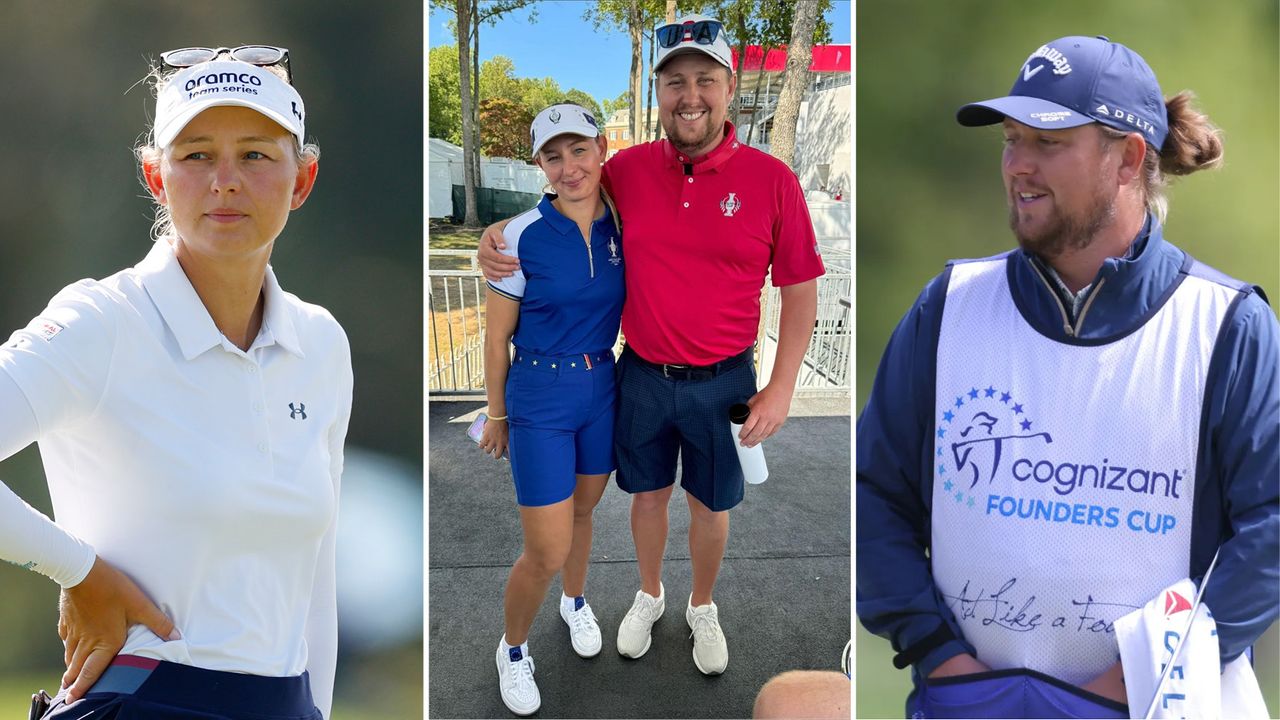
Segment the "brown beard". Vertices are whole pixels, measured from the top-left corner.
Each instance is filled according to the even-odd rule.
[[[1034,237],[1020,231],[1016,194],[1009,210],[1009,225],[1021,247],[1047,261],[1051,261],[1068,251],[1084,249],[1092,243],[1100,230],[1112,222],[1115,216],[1115,198],[1106,194],[1103,184],[1098,184],[1100,192],[1096,194],[1091,204],[1081,216],[1065,217],[1055,205],[1049,228]]]

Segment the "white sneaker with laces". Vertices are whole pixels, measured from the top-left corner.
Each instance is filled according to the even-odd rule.
[[[635,659],[644,655],[651,645],[651,627],[663,613],[665,609],[665,588],[660,584],[660,594],[656,598],[641,591],[637,592],[633,604],[624,617],[619,626],[617,640],[617,649],[621,655]]]
[[[686,620],[691,630],[691,636],[694,641],[692,654],[696,666],[703,673],[709,675],[721,674],[726,668],[728,661],[727,643],[718,622],[718,611],[714,602],[696,607],[691,606],[691,597],[686,612]]]
[[[540,708],[540,695],[533,676],[535,669],[531,655],[523,655],[518,645],[504,653],[501,642],[497,649],[496,662],[502,700],[510,711],[518,715],[530,715]]]
[[[592,610],[583,597],[579,596],[572,599],[571,604],[572,609],[563,601],[560,606],[560,615],[569,627],[571,643],[575,652],[581,657],[586,658],[594,657],[600,653],[602,646],[601,632],[596,619]]]

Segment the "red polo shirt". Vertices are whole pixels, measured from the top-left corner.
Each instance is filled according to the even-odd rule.
[[[629,345],[643,358],[658,363],[708,365],[739,353],[754,343],[760,319],[760,294],[771,264],[773,285],[780,287],[808,281],[825,273],[807,207],[795,173],[780,160],[738,142],[733,124],[726,122],[724,141],[704,156],[692,159],[682,155],[666,138],[622,150],[605,165],[604,183],[613,196],[623,221],[623,240],[627,261],[625,280],[627,294],[621,325]]]

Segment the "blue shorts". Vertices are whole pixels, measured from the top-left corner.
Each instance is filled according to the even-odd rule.
[[[649,492],[673,485],[678,456],[682,468],[681,487],[712,511],[724,511],[736,506],[743,498],[744,479],[729,422],[729,406],[745,402],[756,393],[756,378],[750,348],[709,368],[681,371],[671,366],[666,370],[648,363],[627,347],[618,363],[619,402],[615,439],[618,463],[617,483],[628,493]]]
[[[267,677],[209,670],[168,662],[125,655],[118,657],[83,698],[69,705],[65,704],[66,690],[60,691],[43,718],[54,720],[192,720],[228,720],[246,718],[257,720],[321,720],[322,715],[313,702],[307,673],[292,677]]]
[[[617,393],[614,378],[614,359],[611,351],[563,357],[549,357],[532,354],[517,348],[505,386],[509,429],[509,453],[518,504],[522,506],[545,506],[565,500],[572,495],[576,485],[576,475],[608,474],[614,470],[613,432]]]
[[[1102,697],[1045,674],[1026,669],[1006,669],[925,681],[908,699],[907,716],[911,718],[1129,718],[1128,706]]]

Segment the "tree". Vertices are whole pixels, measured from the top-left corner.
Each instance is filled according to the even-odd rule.
[[[480,120],[486,127],[483,147],[486,154],[492,157],[504,157],[525,160],[531,157],[532,150],[529,129],[535,113],[516,101],[503,97],[490,97],[482,100],[480,108]]]
[[[596,7],[587,9],[583,19],[591,20],[597,29],[608,26],[614,26],[627,32],[631,42],[631,67],[629,79],[628,106],[631,110],[631,136],[638,141],[643,138],[641,120],[643,77],[642,34],[655,24],[665,10],[665,0],[597,0]]]
[[[464,194],[466,207],[464,213],[464,225],[471,226],[479,225],[476,197],[478,170],[475,162],[478,150],[473,131],[474,117],[472,113],[472,95],[468,90],[471,86],[470,40],[469,25],[472,11],[471,4],[474,0],[455,0],[456,30],[459,68],[460,108],[462,119],[462,136],[464,175]]]
[[[564,93],[561,101],[575,103],[587,109],[596,118],[602,132],[603,126],[606,119],[602,114],[600,106],[591,95],[578,89],[574,88]]]
[[[615,112],[629,107],[629,93],[625,91],[613,100],[605,99],[602,103],[601,108],[606,118],[612,117]]]
[[[471,29],[472,35],[472,61],[476,80],[472,89],[473,97],[472,109],[474,122],[475,146],[481,147],[481,125],[478,121],[478,117],[481,94],[479,78],[480,74],[479,64],[480,48],[479,30],[482,24],[495,25],[503,15],[533,5],[536,0],[473,0]],[[535,8],[529,12],[528,22],[536,22],[537,13]],[[477,177],[480,177],[478,154],[473,160]]]
[[[801,98],[808,83],[809,68],[812,63],[812,44],[818,17],[818,2],[801,2],[796,6],[787,58],[786,71],[777,109],[774,118],[774,130],[771,142],[771,154],[790,166],[794,157],[795,132]]]
[[[459,53],[456,45],[433,47],[429,53],[429,104],[428,133],[429,137],[441,138],[457,145],[462,145],[461,102],[459,87]]]

